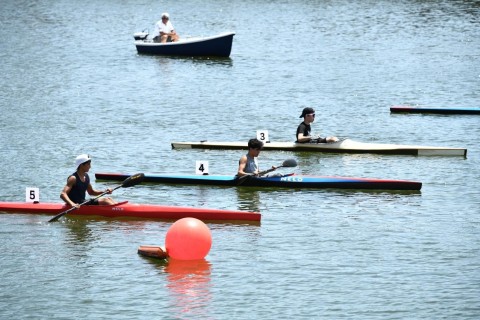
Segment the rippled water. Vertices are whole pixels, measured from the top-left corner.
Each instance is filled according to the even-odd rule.
[[[0,214],[0,318],[40,318],[191,319],[275,319],[280,318],[375,319],[475,319],[480,316],[479,157],[480,118],[473,116],[392,115],[388,107],[399,104],[445,107],[480,107],[480,4],[476,1],[217,1],[209,3],[193,0],[165,5],[151,1],[84,3],[62,0],[46,3],[6,0],[0,11],[0,89],[1,201],[24,201],[26,187],[39,187],[41,202],[56,202],[77,154],[88,153],[94,157],[92,172],[193,173],[196,159],[209,161],[210,173],[233,174],[242,151],[171,150],[171,141],[223,140],[230,141],[249,140],[258,129],[269,130],[270,140],[292,141],[302,107],[315,106],[317,113],[316,132],[368,142],[432,145],[468,148],[468,158],[262,152],[260,160],[263,169],[293,157],[300,163],[295,173],[420,180],[423,184],[422,192],[394,192],[342,190],[292,190],[148,185],[114,191],[114,199],[135,202],[261,211],[262,225],[210,224],[214,244],[206,260],[198,263],[161,263],[138,256],[136,250],[142,244],[163,245],[170,221],[84,219],[72,216],[50,225],[44,215]],[[132,33],[150,28],[165,10],[181,35],[207,35],[236,31],[230,59],[183,58],[136,55]]]

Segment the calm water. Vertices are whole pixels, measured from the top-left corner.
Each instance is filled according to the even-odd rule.
[[[480,117],[470,116],[390,115],[389,106],[400,104],[446,107],[480,107],[480,3],[476,1],[186,1],[163,4],[156,1],[114,1],[78,2],[67,0],[40,2],[5,0],[0,11],[0,87],[1,201],[25,201],[25,187],[39,187],[42,202],[56,202],[77,154],[90,153],[94,159],[91,172],[194,173],[195,160],[208,160],[211,174],[234,173],[241,151],[171,151],[171,141],[223,140],[230,141],[248,140],[260,129],[269,131],[271,141],[292,141],[302,107],[313,106],[318,110],[314,131],[362,141],[443,146],[468,148],[468,157],[426,157],[263,152],[260,159],[263,169],[293,157],[300,163],[295,173],[422,180],[422,192],[378,192],[327,190],[292,191],[149,185],[115,191],[114,199],[134,202],[261,211],[262,225],[210,224],[214,244],[205,262],[163,264],[137,256],[136,249],[143,244],[164,245],[165,234],[172,222],[67,218],[50,225],[45,215],[0,214],[0,319],[61,319],[86,318],[143,319],[276,319],[280,318],[371,319],[477,319],[480,315],[480,146]],[[132,33],[152,27],[163,11],[168,11],[180,35],[210,35],[226,31],[236,31],[230,59],[168,58],[136,55]]]

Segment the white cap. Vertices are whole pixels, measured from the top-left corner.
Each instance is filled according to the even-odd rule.
[[[166,13],[162,13],[161,17],[163,18],[164,17],[169,18],[169,14],[165,12]]]
[[[91,157],[87,154],[82,154],[78,156],[77,156],[75,160],[75,165],[77,169],[78,167],[78,166],[88,161],[91,161]]]

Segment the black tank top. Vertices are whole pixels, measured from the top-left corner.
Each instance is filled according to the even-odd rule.
[[[297,138],[299,133],[301,133],[305,136],[310,136],[311,129],[311,125],[307,125],[305,122],[303,122],[297,127],[296,138]],[[295,141],[298,143],[298,140]]]
[[[90,180],[88,175],[86,172],[85,177],[85,182],[82,181],[79,177],[77,173],[77,171],[70,176],[74,176],[76,178],[76,182],[75,184],[68,194],[69,198],[74,202],[76,203],[80,203],[85,202],[85,197],[88,185],[90,184]]]

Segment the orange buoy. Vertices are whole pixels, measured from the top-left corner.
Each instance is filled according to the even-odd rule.
[[[204,259],[211,247],[212,243],[212,238],[210,230],[207,225],[200,220],[193,218],[184,218],[175,222],[168,230],[166,236],[165,245],[168,256],[174,259],[185,260],[193,260]]]

